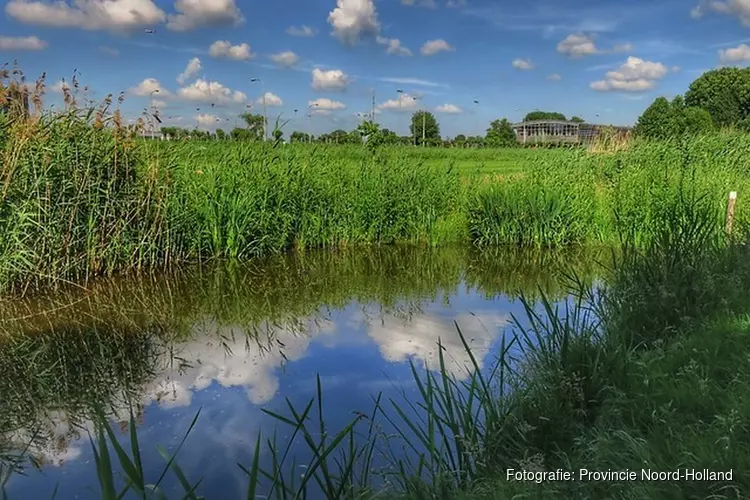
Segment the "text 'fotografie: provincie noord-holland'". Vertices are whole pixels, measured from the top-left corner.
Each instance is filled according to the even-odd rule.
[[[580,468],[577,472],[560,469],[553,471],[531,471],[511,469],[507,469],[506,478],[510,481],[526,481],[540,483],[548,481],[650,481],[732,481],[733,470],[723,471],[712,471],[708,469],[694,469],[685,468],[669,471],[658,471],[651,469],[594,471]]]

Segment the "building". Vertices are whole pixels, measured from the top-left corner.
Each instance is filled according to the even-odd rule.
[[[524,144],[540,144],[559,143],[579,144],[590,142],[604,129],[610,129],[618,133],[627,133],[631,127],[617,127],[565,121],[538,120],[517,123],[512,126],[518,141]]]

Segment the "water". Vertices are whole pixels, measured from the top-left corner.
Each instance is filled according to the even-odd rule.
[[[173,453],[199,409],[200,416],[178,456],[178,463],[193,482],[203,478],[198,492],[209,498],[235,498],[244,494],[248,479],[237,463],[249,467],[258,433],[268,439],[276,428],[278,441],[286,445],[291,428],[281,425],[261,409],[289,415],[288,401],[300,410],[315,395],[318,375],[323,389],[325,421],[333,435],[359,412],[371,412],[374,396],[382,392],[384,400],[415,401],[417,394],[409,363],[435,370],[439,365],[437,340],[442,342],[448,371],[462,380],[471,361],[453,323],[459,324],[481,367],[491,367],[502,339],[510,334],[511,315],[523,316],[520,292],[533,299],[540,290],[557,300],[565,297],[564,273],[572,271],[589,280],[598,272],[591,251],[541,252],[479,252],[461,247],[432,250],[403,247],[364,250],[311,252],[274,257],[258,264],[184,268],[167,276],[101,281],[19,301],[0,301],[0,329],[8,338],[0,343],[0,460],[5,469],[23,449],[22,471],[11,474],[4,487],[9,498],[50,498],[57,488],[56,498],[98,498],[99,487],[87,431],[91,431],[90,410],[97,405],[111,410],[117,437],[126,444],[126,423],[133,406],[147,478],[154,482],[166,463],[156,446]],[[298,438],[291,452],[303,465],[311,455]],[[181,491],[172,474],[162,483],[168,494]],[[263,445],[262,462],[268,465],[271,452]],[[388,461],[379,456],[376,467],[386,467]]]

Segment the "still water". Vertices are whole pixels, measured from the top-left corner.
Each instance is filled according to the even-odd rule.
[[[289,403],[300,410],[315,396],[319,376],[324,397],[323,414],[332,435],[351,421],[356,412],[370,413],[377,393],[385,400],[415,401],[418,393],[409,361],[419,369],[439,369],[438,340],[442,343],[446,369],[459,380],[467,378],[465,367],[472,362],[457,331],[456,322],[482,369],[493,365],[502,341],[512,333],[512,314],[523,323],[522,293],[533,302],[541,290],[555,301],[566,299],[564,274],[572,272],[587,280],[595,279],[602,253],[580,250],[559,252],[477,251],[465,248],[420,249],[407,246],[366,250],[324,251],[278,256],[250,265],[223,265],[184,268],[164,276],[130,279],[104,280],[22,300],[0,300],[0,480],[7,498],[100,498],[100,492],[89,433],[93,431],[92,408],[103,407],[111,414],[114,429],[121,443],[128,443],[129,408],[133,408],[147,481],[155,482],[166,463],[156,446],[174,452],[200,409],[199,416],[176,460],[191,482],[204,478],[196,492],[209,498],[237,498],[245,495],[248,477],[237,464],[249,467],[258,435],[264,436],[260,462],[268,464],[272,456],[265,440],[274,437],[285,446],[291,430],[262,410],[289,415]],[[312,454],[297,438],[290,451],[302,473]],[[172,473],[161,484],[170,497],[182,489]],[[372,467],[387,468],[387,460],[379,456]]]

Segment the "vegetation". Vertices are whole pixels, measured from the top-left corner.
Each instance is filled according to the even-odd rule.
[[[252,461],[238,465],[246,474],[248,495],[311,496],[362,498],[385,494],[409,498],[670,498],[674,497],[740,499],[750,490],[750,442],[747,438],[750,379],[747,368],[748,331],[746,286],[750,285],[750,268],[742,242],[747,228],[739,225],[734,239],[726,236],[719,209],[698,185],[684,183],[658,195],[663,208],[661,220],[644,234],[635,220],[623,227],[620,250],[602,287],[593,289],[582,283],[570,282],[576,300],[561,309],[543,297],[544,317],[527,301],[527,328],[516,322],[516,335],[499,350],[497,364],[483,371],[474,359],[468,380],[461,382],[447,372],[442,349],[438,373],[424,372],[412,366],[419,400],[374,398],[372,409],[361,409],[342,428],[329,429],[323,419],[324,387],[318,378],[316,394],[302,408],[289,405],[284,413],[265,411],[285,429],[290,443],[300,436],[311,456],[300,478],[298,462],[287,454],[286,441],[258,436]],[[122,445],[102,413],[92,441],[102,498],[116,498],[122,489],[139,495],[157,487],[166,473],[177,476],[187,498],[198,498],[200,477],[187,477],[178,464],[181,444],[170,454],[164,451],[164,473],[142,470],[134,416],[130,422],[130,449]],[[659,481],[643,480],[642,470],[669,472],[689,469],[733,474],[702,481],[669,478]],[[580,479],[579,471],[635,470],[638,480],[587,481]],[[578,481],[549,481],[539,474],[571,470]],[[371,470],[374,453],[385,453],[390,462],[386,471]],[[269,468],[260,466],[260,446],[269,446],[274,458]],[[526,481],[508,479],[513,470],[535,475]],[[643,243],[635,247],[633,235],[640,232]],[[122,488],[116,486],[116,471],[121,471]],[[690,165],[683,165],[687,178],[693,178]],[[186,430],[188,435],[200,416]]]

